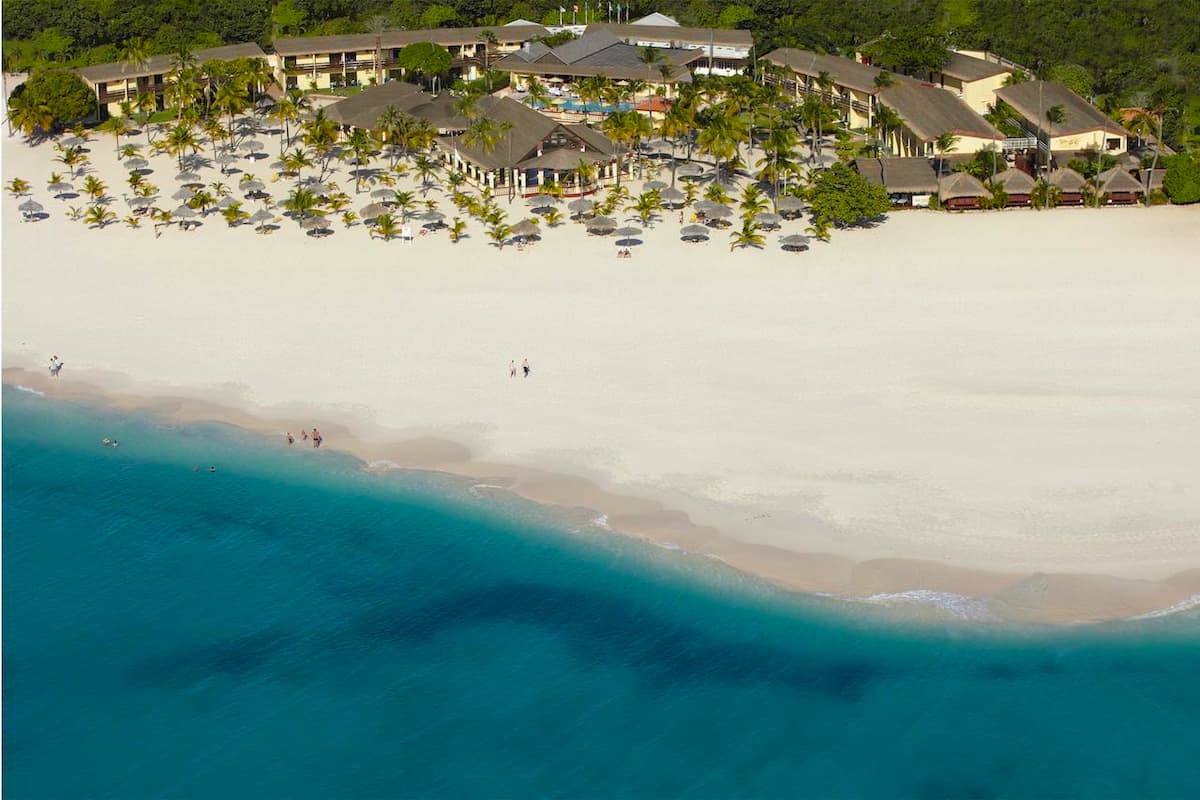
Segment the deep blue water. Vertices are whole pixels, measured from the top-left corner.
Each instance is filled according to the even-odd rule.
[[[796,598],[720,567],[568,523],[519,500],[475,498],[464,483],[434,476],[365,475],[352,460],[214,426],[164,427],[149,419],[61,403],[5,388],[3,419],[3,778],[6,797],[187,798],[493,797],[1196,798],[1200,793],[1200,621],[1196,614],[1077,630],[900,625],[825,601]],[[106,434],[122,441],[118,451],[98,446]]]

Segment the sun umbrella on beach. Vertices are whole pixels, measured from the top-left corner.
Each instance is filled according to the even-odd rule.
[[[681,205],[687,196],[681,191],[672,187],[666,187],[660,191],[659,198],[665,205],[676,206]]]
[[[661,191],[670,187],[665,182],[658,180],[652,180],[645,183],[644,188],[647,191]]]
[[[414,216],[419,219],[432,222],[442,221],[445,217],[445,213],[435,209],[429,209]]]
[[[193,218],[198,214],[195,210],[185,204],[182,204],[172,211],[172,216],[188,219]]]
[[[615,220],[609,217],[600,216],[594,218],[587,223],[587,230],[589,234],[600,235],[607,235],[611,233],[616,229],[617,225]]]
[[[733,210],[727,206],[718,203],[710,202],[696,203],[696,210],[704,214],[706,217],[718,219],[727,219],[733,215]]]
[[[85,140],[75,136],[68,136],[59,141],[60,144],[65,147],[77,147],[84,144]]]
[[[693,162],[685,162],[676,168],[676,175],[681,177],[698,176],[704,172],[704,167]]]
[[[137,171],[147,168],[149,164],[148,160],[140,157],[134,157],[124,161],[124,167],[130,171]]]
[[[697,242],[706,240],[711,236],[711,231],[703,225],[686,225],[680,230],[681,239],[688,242]]]
[[[593,200],[586,198],[579,198],[568,203],[568,209],[572,215],[585,215],[593,212],[595,205]]]
[[[236,197],[230,196],[225,196],[218,201],[217,206],[220,209],[226,209],[240,202]]]
[[[222,168],[222,172],[224,172],[225,168],[237,161],[237,157],[229,153],[223,153],[216,157],[215,161]]]
[[[528,238],[541,235],[538,225],[532,219],[524,219],[514,225],[511,232],[514,237],[521,238]]]
[[[128,204],[131,208],[142,209],[154,205],[158,198],[152,196],[146,197],[137,196],[128,198]]]
[[[250,139],[242,142],[238,145],[238,149],[250,153],[257,152],[261,150],[264,146],[262,142],[254,139]]]
[[[31,199],[29,199],[19,205],[18,208],[23,214],[35,214],[43,211],[43,206],[39,203]]]
[[[360,209],[360,216],[365,220],[370,220],[375,219],[388,212],[388,207],[381,203],[372,203]]]
[[[48,190],[54,193],[56,197],[60,195],[71,192],[75,189],[71,184],[64,181],[57,181],[48,185]]]
[[[189,200],[196,194],[191,189],[185,188],[180,188],[171,195],[171,198],[175,200]]]
[[[552,195],[541,193],[532,196],[526,199],[527,204],[532,208],[543,207],[548,207],[560,202],[558,198]]]
[[[780,238],[779,242],[782,249],[795,252],[799,252],[807,249],[809,244],[809,237],[799,234],[794,234]]]
[[[778,214],[768,212],[764,212],[756,215],[754,219],[759,225],[768,230],[774,230],[781,227],[782,217]]]
[[[642,234],[642,229],[632,226],[624,226],[618,228],[613,232],[615,236],[619,237],[616,243],[618,246],[627,247],[638,245],[643,242],[636,237]]]
[[[303,184],[304,188],[312,192],[318,196],[323,196],[329,194],[331,190],[329,186],[322,182],[314,180]]]
[[[395,197],[395,190],[388,188],[381,188],[372,191],[370,195],[372,198],[385,201],[390,200],[394,201]]]
[[[305,218],[301,223],[301,228],[305,230],[313,232],[322,231],[328,231],[332,230],[329,220],[327,218],[319,216]]]
[[[266,225],[265,224],[274,220],[275,216],[273,213],[265,209],[261,209],[250,216],[250,222],[260,228]]]
[[[203,180],[199,174],[192,172],[182,172],[176,176],[176,180],[181,182],[182,185],[187,186],[203,185]]]
[[[786,217],[791,214],[798,214],[804,210],[804,202],[799,198],[792,196],[784,196],[777,199],[775,205],[777,210],[782,216]]]

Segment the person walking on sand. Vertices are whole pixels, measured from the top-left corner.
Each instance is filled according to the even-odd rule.
[[[517,374],[517,365],[515,359],[510,360],[510,378],[515,378]]]
[[[318,429],[314,427],[312,431],[312,435],[313,445],[314,448],[320,448],[322,441],[322,437]]]
[[[524,377],[527,378],[529,375],[531,370],[528,359],[524,358],[522,362],[522,368]]]

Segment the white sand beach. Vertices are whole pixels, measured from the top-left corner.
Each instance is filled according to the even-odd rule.
[[[400,464],[485,477],[536,500],[595,509],[617,530],[677,544],[795,588],[859,597],[921,589],[989,596],[1000,617],[1054,621],[1094,620],[1148,613],[1200,594],[1200,208],[1065,209],[952,215],[925,211],[895,213],[879,228],[844,232],[802,254],[783,253],[771,238],[765,251],[730,252],[724,234],[697,246],[679,242],[677,213],[648,230],[630,260],[617,260],[614,244],[567,222],[527,251],[489,246],[478,225],[457,245],[443,232],[404,242],[372,240],[361,226],[316,241],[287,219],[273,236],[229,227],[214,213],[193,231],[86,227],[65,217],[66,205],[45,190],[54,151],[4,139],[3,179],[26,178],[51,218],[25,224],[11,195],[3,198],[3,347],[5,379],[66,394],[96,391],[188,418],[218,416],[273,434],[319,424],[329,446]],[[123,214],[124,173],[108,136],[90,143],[92,160]],[[172,159],[155,155],[153,180],[168,194],[176,189]],[[509,378],[508,362],[526,357],[533,367],[530,378]],[[67,363],[58,382],[44,377],[52,353]],[[517,201],[511,221],[529,215]]]

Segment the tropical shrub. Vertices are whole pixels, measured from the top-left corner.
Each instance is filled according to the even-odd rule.
[[[1180,154],[1162,159],[1166,170],[1162,187],[1172,203],[1177,204],[1188,204],[1200,201],[1200,158],[1194,155],[1186,154]]]

